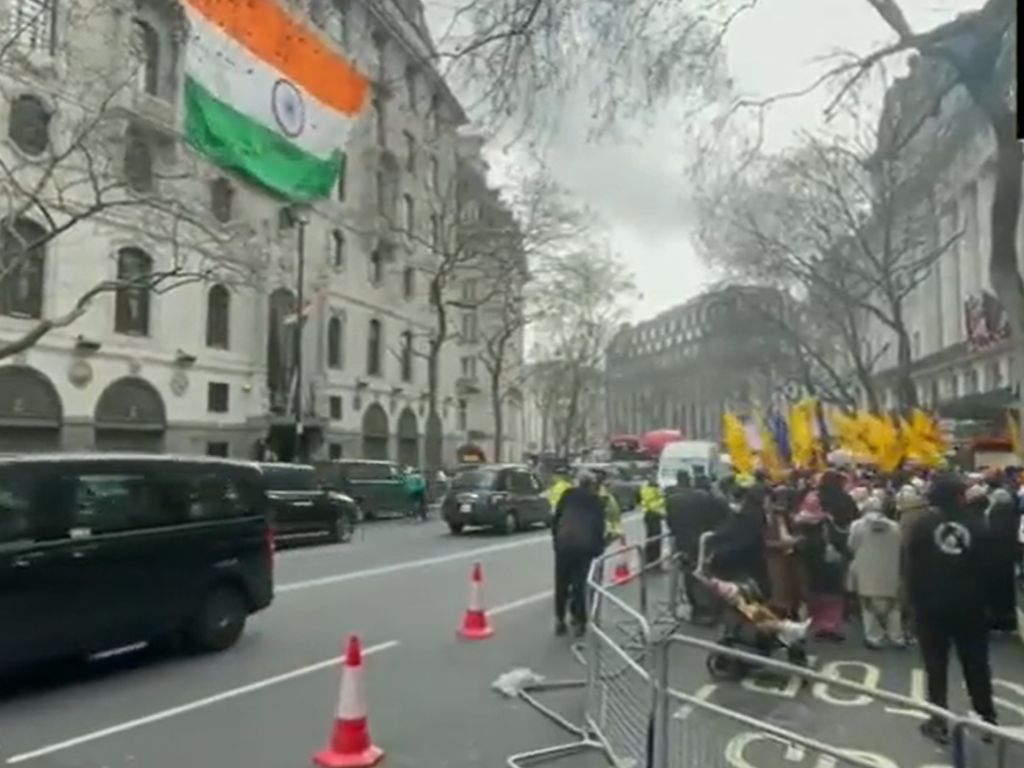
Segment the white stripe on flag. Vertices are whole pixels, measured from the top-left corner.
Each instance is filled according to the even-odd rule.
[[[257,57],[215,25],[187,5],[183,4],[191,32],[186,47],[184,72],[220,101],[277,133],[284,135],[274,114],[272,95],[275,84],[283,78],[280,72]],[[344,150],[355,121],[353,117],[343,114],[324,104],[303,89],[301,83],[292,83],[301,91],[303,108],[302,128],[297,136],[286,136],[288,140],[304,151],[320,157],[327,157],[336,149]]]

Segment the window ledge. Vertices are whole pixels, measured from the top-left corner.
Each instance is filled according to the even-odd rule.
[[[164,134],[173,135],[176,125],[177,108],[174,104],[160,97],[130,89],[126,89],[123,95],[118,98],[114,107],[114,111],[121,111],[141,122],[144,126]]]
[[[60,79],[63,74],[61,63],[57,56],[47,51],[33,50],[25,50],[15,45],[10,48],[5,54],[16,67],[20,67],[26,70],[36,77],[43,79]]]

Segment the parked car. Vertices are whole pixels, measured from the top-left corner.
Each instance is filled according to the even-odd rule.
[[[335,461],[320,462],[315,465],[318,478],[326,487],[344,494],[355,500],[364,518],[368,520],[383,516],[411,516],[416,511],[417,502],[408,492],[405,475],[398,463],[384,461],[343,459]]]
[[[324,534],[334,543],[346,542],[350,540],[359,518],[359,511],[355,501],[347,495],[327,487],[321,482],[314,467],[310,465],[279,463],[264,463],[259,465],[265,479],[267,495],[270,506],[271,521],[276,536],[312,534]]]
[[[495,528],[509,534],[536,524],[551,525],[552,511],[539,478],[524,465],[484,465],[458,470],[451,479],[448,490],[442,502],[442,516],[453,534],[460,534],[466,526],[481,526]]]
[[[34,455],[0,458],[0,616],[5,617],[0,635],[0,669],[7,671],[47,659],[84,656],[141,641],[182,638],[196,650],[219,651],[232,647],[243,631],[248,616],[270,605],[273,595],[273,542],[262,475],[255,464],[213,458],[105,454],[73,455]]]

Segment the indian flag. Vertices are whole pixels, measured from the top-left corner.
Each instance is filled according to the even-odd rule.
[[[272,0],[183,0],[190,30],[185,52],[184,131],[187,143],[222,167],[234,170],[290,200],[310,200],[327,196],[344,168],[344,149],[353,126],[366,101],[368,80],[310,29]]]

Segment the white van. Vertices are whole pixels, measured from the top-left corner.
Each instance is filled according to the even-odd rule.
[[[720,449],[716,443],[705,441],[677,441],[666,445],[661,453],[658,465],[657,481],[660,488],[664,489],[675,485],[677,472],[686,469],[692,476],[699,470],[710,476],[718,476],[722,470]]]

